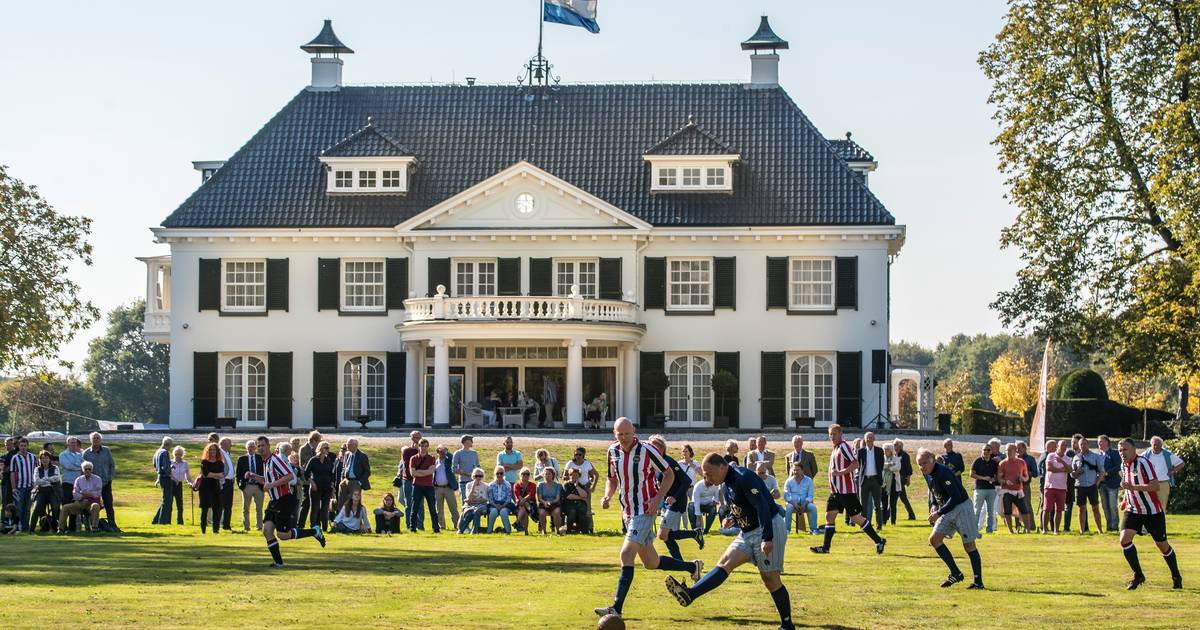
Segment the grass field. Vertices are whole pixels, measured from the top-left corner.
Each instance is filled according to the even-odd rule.
[[[197,526],[150,526],[158,495],[148,464],[156,444],[113,443],[119,471],[115,485],[117,520],[125,533],[59,537],[42,534],[0,538],[5,561],[0,580],[8,605],[0,608],[0,623],[9,628],[103,624],[109,627],[232,627],[254,625],[325,627],[594,628],[593,607],[610,603],[615,582],[619,536],[618,511],[598,509],[598,535],[557,537],[433,534],[349,537],[332,535],[325,550],[311,540],[282,542],[287,568],[273,571],[260,533],[200,536]],[[1200,604],[1200,516],[1170,515],[1167,525],[1185,577],[1185,591],[1172,591],[1166,567],[1146,537],[1137,541],[1149,582],[1133,594],[1122,589],[1129,573],[1113,535],[988,535],[980,542],[988,591],[937,588],[947,571],[926,544],[929,528],[923,520],[902,522],[883,531],[889,541],[886,554],[878,557],[864,535],[840,528],[830,556],[813,556],[806,548],[818,539],[798,533],[789,538],[784,581],[790,590],[797,627],[888,628],[1041,625],[1048,615],[1070,627],[1194,627]],[[624,612],[629,628],[666,628],[677,624],[693,628],[775,627],[778,618],[753,568],[743,566],[716,592],[685,609],[678,606],[662,588],[664,573],[639,568]],[[387,491],[399,450],[390,446],[367,444],[376,489],[367,494],[369,508]],[[713,566],[730,540],[713,532],[702,552],[690,541],[680,541],[685,555]],[[912,498],[919,517],[926,493],[918,477]],[[569,444],[550,447],[560,462],[566,462]],[[956,539],[950,543],[963,568],[970,567]],[[496,448],[486,443],[480,448],[484,461],[492,461]],[[200,449],[185,443],[193,469]],[[826,482],[818,478],[817,501],[824,503]],[[822,471],[829,452],[815,444]],[[588,448],[593,460],[603,456],[598,443]],[[232,524],[240,526],[240,495]],[[529,462],[535,449],[519,444]]]

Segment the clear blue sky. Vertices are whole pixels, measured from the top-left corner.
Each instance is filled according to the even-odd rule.
[[[105,311],[144,294],[144,268],[133,256],[163,253],[148,233],[199,184],[190,160],[227,158],[309,81],[308,56],[297,48],[317,34],[323,18],[333,18],[337,35],[358,53],[346,58],[346,83],[446,82],[472,75],[487,83],[512,82],[535,47],[539,0],[452,2],[214,2],[18,3],[7,6],[0,24],[0,159],[15,176],[35,185],[62,212],[94,218],[95,265],[75,274],[89,298]],[[986,305],[1013,280],[1016,255],[998,250],[998,231],[1014,218],[990,142],[997,132],[986,100],[989,88],[974,60],[999,29],[1005,6],[1003,0],[930,0],[914,3],[874,0],[846,3],[787,0],[694,0],[690,2],[599,0],[600,35],[561,25],[546,25],[546,51],[565,82],[749,80],[749,62],[737,44],[755,31],[762,12],[792,48],[782,53],[781,84],[827,137],[850,131],[880,162],[870,186],[908,231],[907,243],[893,267],[892,338],[932,344],[958,332],[997,332],[1000,324]],[[79,360],[102,323],[63,349],[63,358]]]

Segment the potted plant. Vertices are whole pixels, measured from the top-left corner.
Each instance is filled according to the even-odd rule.
[[[640,385],[643,395],[650,395],[653,400],[653,414],[650,422],[656,426],[664,426],[665,422],[665,417],[659,410],[659,400],[663,392],[670,384],[670,380],[666,373],[660,370],[648,370],[641,375]]]
[[[719,411],[714,423],[714,428],[728,428],[730,424],[730,417],[727,411],[727,402],[731,400],[737,403],[739,391],[739,378],[727,370],[717,370],[711,380],[711,386],[719,405]]]

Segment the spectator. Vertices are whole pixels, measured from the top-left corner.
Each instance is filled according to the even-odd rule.
[[[756,463],[755,470],[757,474],[764,482],[773,500],[778,500],[782,497],[777,479],[769,474],[769,465],[765,460],[761,460]]]
[[[469,525],[471,534],[478,533],[481,527],[482,519],[488,515],[489,509],[488,496],[489,486],[484,480],[485,475],[483,469],[477,467],[470,472],[472,480],[467,484],[462,513],[459,520],[458,533],[466,533]]]
[[[4,452],[0,457],[0,469],[3,473],[3,482],[0,488],[0,502],[4,505],[8,505],[13,503],[11,472],[9,462],[13,454],[17,451],[16,438],[12,436],[5,438],[5,448]]]
[[[973,462],[971,469],[971,477],[975,480],[974,503],[976,516],[979,520],[986,513],[987,534],[994,533],[996,526],[995,501],[996,494],[995,485],[998,469],[997,463],[991,456],[991,446],[986,444],[981,449],[981,456]]]
[[[1028,469],[1024,460],[1018,456],[1018,451],[1016,443],[1009,443],[1006,447],[1006,457],[997,465],[997,473],[1000,486],[1002,517],[1010,533],[1015,533],[1012,521],[1012,512],[1015,506],[1022,519],[1021,523],[1026,524],[1029,511],[1024,501],[1024,490],[1029,481]],[[1031,531],[1026,527],[1022,531]]]
[[[609,405],[606,393],[602,392],[593,399],[586,409],[585,419],[589,428],[601,428],[602,424],[607,418]]]
[[[52,531],[57,529],[57,524],[60,517],[60,476],[58,468],[53,462],[52,454],[44,449],[38,456],[39,465],[34,472],[34,485],[32,497],[34,503],[33,514],[30,531]]]
[[[81,473],[81,465],[84,461],[79,438],[71,436],[67,440],[67,450],[60,454],[59,463],[61,480],[60,495],[63,504],[71,503],[74,483]],[[72,516],[66,527],[71,531],[76,530],[76,517]]]
[[[1157,479],[1158,489],[1158,496],[1165,514],[1168,510],[1168,503],[1171,490],[1175,484],[1174,475],[1184,468],[1185,462],[1164,447],[1163,439],[1158,436],[1153,436],[1150,441],[1150,447],[1141,454],[1148,459],[1153,467]]]
[[[300,462],[301,468],[305,468],[309,459],[316,456],[319,450],[320,443],[323,439],[322,434],[318,431],[314,430],[309,433],[308,440],[304,445],[300,447],[299,452]]]
[[[537,486],[539,529],[539,534],[553,533],[557,534],[561,533],[561,504],[563,493],[563,486],[557,482],[556,469],[548,466],[543,471],[543,476]],[[547,520],[548,516],[553,530],[547,530]]]
[[[1109,437],[1103,434],[1098,437],[1098,447],[1104,457],[1104,468],[1105,476],[1099,487],[1101,504],[1105,517],[1105,529],[1109,532],[1117,532],[1119,523],[1119,505],[1118,496],[1121,480],[1121,472],[1122,460],[1118,449],[1114,448]]]
[[[292,494],[298,499],[294,501],[294,513],[293,523],[299,524],[301,504],[299,497],[301,489],[307,488],[307,481],[299,464],[299,456],[298,449],[292,448],[287,456],[287,461],[293,477],[288,481]],[[296,528],[301,527],[296,524]]]
[[[338,488],[338,505],[341,506],[354,492],[369,491],[371,487],[369,482],[370,472],[369,457],[363,452],[359,450],[359,443],[357,439],[351,438],[346,441],[347,452],[342,464],[341,482]],[[432,492],[429,497],[432,501]],[[431,509],[431,519],[433,514]]]
[[[414,531],[413,520],[415,513],[413,507],[413,482],[409,465],[410,459],[419,452],[418,445],[423,436],[420,431],[411,431],[410,436],[410,444],[404,448],[401,452],[398,474],[402,480],[402,490],[403,496],[402,501],[405,513],[406,526],[409,531]]]
[[[249,507],[253,501],[255,508],[255,529],[261,531],[262,527],[263,507],[263,490],[261,484],[248,475],[262,476],[264,472],[263,466],[264,462],[262,457],[257,452],[257,442],[249,439],[245,444],[246,454],[238,458],[235,469],[235,477],[236,483],[243,496],[243,531],[250,531]]]
[[[952,472],[961,477],[965,469],[965,463],[961,453],[954,451],[954,441],[948,438],[943,441],[943,455],[937,459],[953,471]]]
[[[901,487],[901,479],[900,472],[902,465],[900,457],[896,455],[892,443],[884,444],[883,487],[884,491],[883,506],[885,514],[884,521],[895,525],[897,504]]]
[[[1043,517],[1043,528],[1058,535],[1067,497],[1067,481],[1070,468],[1066,458],[1067,440],[1062,440],[1056,443],[1056,451],[1048,453],[1046,458],[1045,487],[1045,502],[1046,512]]]
[[[908,520],[915,520],[915,516],[908,498],[906,489],[913,473],[910,456],[904,449],[904,442],[899,439],[895,439],[892,444],[896,454],[901,459],[901,468],[900,472],[901,480],[901,484],[899,492],[899,499],[904,505],[907,511],[908,516]]]
[[[1043,451],[1037,459],[1036,467],[1039,478],[1039,494],[1040,498],[1038,516],[1038,533],[1045,533],[1049,531],[1046,525],[1046,507],[1045,484],[1047,475],[1046,462],[1049,454],[1055,452],[1057,445],[1057,441],[1053,440],[1048,440]]]
[[[537,495],[537,484],[531,480],[531,472],[527,467],[520,471],[519,480],[513,487],[514,501],[517,507],[517,514],[516,529],[528,535],[528,526],[530,517],[536,518],[538,514]]]
[[[397,507],[393,493],[387,493],[382,498],[381,505],[374,510],[375,526],[374,531],[377,533],[383,533],[392,534],[400,532],[400,520],[402,516],[402,512]]]
[[[313,430],[308,436],[308,441],[298,449],[299,465],[304,478],[307,479],[307,462],[317,454],[322,437],[321,432]],[[299,500],[300,514],[296,528],[303,529],[306,523],[316,522],[317,518],[312,518],[311,494],[308,490],[308,483],[300,486]]]
[[[592,508],[592,498],[595,493],[600,477],[598,472],[590,461],[586,459],[586,449],[582,447],[576,447],[572,458],[566,465],[566,471],[578,470],[580,480],[587,492],[589,527],[595,515]]]
[[[33,489],[35,485],[35,472],[38,466],[38,460],[28,449],[29,442],[27,438],[21,436],[17,441],[17,451],[9,457],[8,469],[10,474],[12,493],[17,514],[19,532],[26,533],[30,531],[30,524]]]
[[[792,464],[791,475],[785,483],[784,494],[786,523],[791,530],[792,515],[796,516],[795,532],[802,531],[802,523],[807,515],[807,529],[813,535],[817,535],[817,508],[813,501],[814,490],[813,485],[813,480],[804,474],[802,461],[794,460]]]
[[[371,527],[366,511],[362,503],[362,490],[355,490],[347,499],[339,510],[335,519],[332,532],[337,533],[354,534],[371,533]]]
[[[767,462],[768,472],[771,477],[775,476],[773,468],[773,464],[775,460],[775,453],[767,449],[767,439],[765,435],[760,435],[753,439],[752,449],[746,455],[746,467],[756,471],[755,465],[759,462]]]
[[[334,487],[335,471],[337,459],[330,454],[330,444],[326,441],[321,441],[317,448],[317,454],[308,460],[304,468],[305,475],[308,480],[307,493],[310,497],[310,501],[312,514],[310,519],[311,523],[318,523],[323,530],[328,529],[328,523],[330,512],[330,506]]]
[[[115,477],[115,462],[109,449],[102,445],[102,436],[98,431],[90,434],[91,447],[84,452],[84,460],[93,463],[93,474],[99,477],[102,481],[102,503],[108,523],[112,530],[119,533],[121,531],[115,521],[113,505],[112,485]]]
[[[185,449],[181,446],[176,446],[172,451],[173,459],[171,466],[171,472],[172,496],[175,504],[176,524],[184,525],[183,512],[183,490],[185,483],[190,490],[193,480],[190,474],[190,468],[185,459]]]
[[[691,506],[693,521],[693,529],[700,529],[701,516],[704,517],[703,532],[708,533],[717,515],[719,485],[710,485],[703,478],[693,485]]]
[[[452,469],[457,478],[461,501],[465,507],[467,495],[466,487],[471,481],[473,471],[480,466],[478,454],[473,448],[473,435],[464,435],[459,439],[462,447],[452,455]]]
[[[231,455],[232,439],[225,436],[218,441],[226,476],[221,482],[220,492],[221,518],[220,527],[226,531],[231,531],[232,508],[236,481],[231,476],[236,470],[234,461]],[[265,436],[259,436],[259,453],[270,453],[269,442]]]
[[[999,438],[993,437],[987,441],[991,460],[997,465],[997,470],[999,464],[1004,458],[1004,452],[1002,443]],[[994,513],[998,515],[1001,511],[1001,498],[998,491],[992,504]],[[979,517],[978,529],[983,530],[984,526],[983,518]],[[997,480],[997,490],[999,485]]]
[[[1022,490],[1023,492],[1022,502],[1025,509],[1023,521],[1024,525],[1026,531],[1031,532],[1035,530],[1034,519],[1032,509],[1031,479],[1039,475],[1038,464],[1037,460],[1029,454],[1027,445],[1024,441],[1018,440],[1016,444],[1018,456],[1026,464],[1027,474],[1029,477],[1023,484]]]
[[[434,487],[434,476],[437,465],[435,458],[428,451],[429,441],[423,437],[418,443],[418,452],[410,458],[408,463],[413,482],[413,495],[412,510],[416,512],[412,517],[411,521],[410,532],[423,531],[425,507],[427,504],[433,533],[440,533],[440,528],[436,516],[436,507]]]
[[[858,468],[860,501],[863,508],[863,516],[869,523],[874,513],[877,529],[882,527],[886,518],[886,511],[883,506],[883,491],[884,453],[883,449],[875,444],[875,433],[867,432],[864,436],[864,446],[857,451]]]
[[[89,517],[88,530],[93,532],[98,530],[99,515],[103,504],[103,480],[93,473],[94,469],[94,464],[88,460],[81,464],[81,475],[76,478],[72,491],[73,502],[63,507],[58,532],[65,533],[64,525],[67,521],[67,517],[86,513]]]
[[[535,453],[535,465],[533,471],[533,477],[536,479],[543,479],[543,471],[547,468],[553,469],[557,478],[561,472],[557,460],[549,455],[547,449],[538,449]]]
[[[161,490],[161,500],[160,505],[152,520],[152,524],[170,525],[173,495],[173,484],[170,477],[172,438],[163,436],[160,448],[156,451],[152,459],[152,469],[156,474],[156,484]]]
[[[739,465],[739,460],[737,456],[738,450],[738,443],[734,440],[730,439],[726,441],[725,455],[722,458],[730,465]]]
[[[1087,438],[1081,436],[1078,445],[1078,450],[1071,464],[1072,468],[1071,476],[1075,478],[1076,503],[1080,514],[1080,533],[1089,533],[1087,503],[1091,504],[1092,511],[1098,532],[1101,527],[1101,522],[1099,500],[1099,485],[1104,479],[1104,456],[1090,449],[1090,444]]]
[[[525,467],[524,465],[521,453],[513,448],[513,440],[511,436],[507,436],[504,441],[504,450],[497,454],[496,461],[497,466],[503,466],[505,479],[510,485],[516,481],[520,470]]]
[[[509,515],[514,509],[512,488],[506,477],[506,470],[504,465],[497,465],[494,471],[494,480],[488,487],[488,517],[487,532],[493,532],[495,521],[499,516],[506,534],[511,534]],[[511,445],[511,437],[506,442]]]
[[[683,469],[691,481],[693,485],[702,479],[702,470],[700,464],[694,458],[694,451],[690,444],[683,444],[681,448],[681,459],[677,462],[682,470]]]
[[[220,448],[218,444],[210,443],[204,447],[200,469],[199,488],[201,516],[200,526],[202,534],[206,532],[207,524],[212,524],[213,534],[218,534],[222,523],[222,517],[221,484],[224,479],[226,470]],[[207,517],[211,514],[211,520]]]
[[[567,481],[563,486],[563,496],[562,511],[565,531],[577,533],[592,533],[592,526],[589,505],[590,494],[586,481],[581,480],[579,468],[568,468],[566,475]]]
[[[794,462],[800,461],[805,477],[811,479],[815,479],[817,472],[817,465],[815,455],[810,451],[804,450],[804,439],[802,435],[795,435],[792,439],[793,451],[787,454],[786,461],[789,472]]]
[[[3,504],[3,513],[0,519],[0,535],[13,535],[19,532],[15,505],[9,503]]]
[[[1069,532],[1071,528],[1071,523],[1073,506],[1076,502],[1075,483],[1075,477],[1069,473],[1072,466],[1074,458],[1079,449],[1079,441],[1083,436],[1077,433],[1072,436],[1070,448],[1066,452],[1063,461],[1068,468],[1065,514],[1062,527],[1062,532]]]
[[[458,489],[457,479],[453,471],[452,459],[445,445],[438,445],[436,449],[436,465],[433,478],[435,503],[437,507],[437,523],[440,530],[446,530],[446,516],[448,511],[450,517],[450,528],[455,529],[459,517],[458,508]]]

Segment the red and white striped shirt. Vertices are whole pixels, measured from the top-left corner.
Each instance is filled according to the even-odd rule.
[[[23,454],[19,452],[13,453],[9,463],[9,467],[12,477],[15,482],[15,487],[19,489],[30,488],[34,486],[34,472],[38,465],[37,459],[33,453],[27,451]]]
[[[658,451],[649,443],[638,440],[628,452],[618,443],[612,444],[608,450],[608,477],[618,481],[618,497],[623,509],[621,514],[625,520],[648,513],[652,514],[658,511],[658,505],[651,504],[658,491],[657,474],[668,468],[666,462]]]
[[[828,472],[828,478],[831,490],[835,494],[857,494],[857,482],[856,477],[852,472],[843,474],[836,474],[836,471],[843,470],[857,460],[852,447],[849,443],[843,440],[832,448]]]
[[[1148,492],[1125,490],[1125,510],[1134,514],[1156,514],[1164,511],[1156,490]],[[1122,479],[1130,485],[1144,485],[1158,481],[1153,465],[1143,456],[1137,456],[1133,462],[1122,462]]]
[[[287,461],[277,454],[273,454],[264,465],[264,477],[268,485],[293,473]],[[269,491],[270,499],[274,500],[291,493],[291,488],[289,483],[284,483],[273,487]]]

